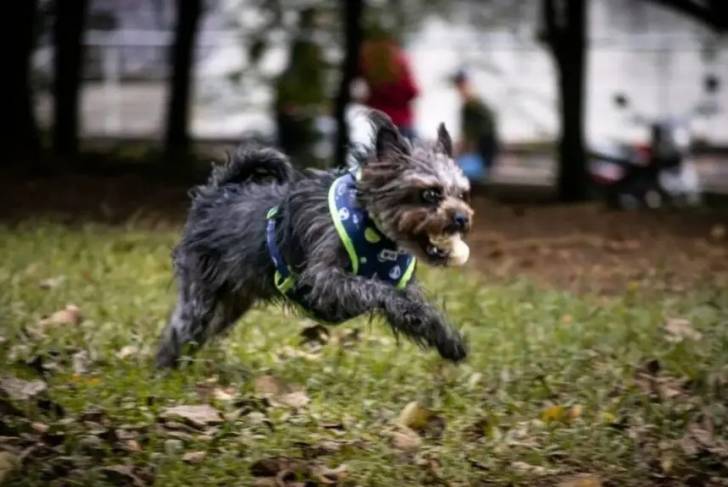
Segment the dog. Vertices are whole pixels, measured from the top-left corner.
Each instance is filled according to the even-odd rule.
[[[161,336],[156,362],[160,368],[177,366],[182,356],[229,329],[255,302],[288,302],[316,320],[335,325],[368,312],[383,316],[396,334],[402,334],[421,346],[434,347],[443,358],[457,363],[467,357],[467,345],[460,332],[425,297],[414,276],[416,260],[435,266],[462,265],[468,260],[469,250],[462,238],[470,231],[473,213],[469,203],[469,183],[452,158],[452,141],[444,124],[440,124],[435,144],[413,143],[403,137],[387,115],[374,110],[368,115],[373,134],[371,147],[360,153],[353,169],[294,171],[286,156],[275,149],[240,146],[225,165],[215,166],[207,183],[192,190],[192,203],[182,237],[172,256],[178,288],[177,303]]]

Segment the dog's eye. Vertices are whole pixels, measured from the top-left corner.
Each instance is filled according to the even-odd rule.
[[[465,202],[469,202],[470,200],[470,193],[469,191],[465,191],[465,192],[460,193],[459,198],[460,199]]]
[[[426,188],[421,193],[421,198],[424,202],[431,203],[438,203],[441,198],[441,193],[439,189],[435,188]]]

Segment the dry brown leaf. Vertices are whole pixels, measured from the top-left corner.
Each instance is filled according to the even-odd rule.
[[[303,408],[305,406],[310,402],[310,398],[302,391],[297,391],[293,392],[280,395],[274,398],[274,401],[281,404],[297,409]]]
[[[50,429],[49,425],[46,424],[41,422],[32,422],[31,424],[31,428],[36,432],[41,434],[45,433]]]
[[[579,404],[575,404],[569,409],[568,413],[568,417],[570,420],[574,420],[580,418],[582,415],[583,411],[583,407]]]
[[[680,318],[671,318],[666,321],[664,328],[667,334],[666,340],[670,342],[677,343],[681,342],[686,339],[696,341],[702,340],[702,334],[693,328],[692,324],[689,320]]]
[[[207,454],[205,451],[191,451],[193,452],[188,452],[183,455],[182,458],[183,461],[192,464],[198,464],[202,462],[206,458]]]
[[[522,474],[525,474],[541,476],[552,475],[558,473],[558,470],[554,469],[550,469],[542,466],[529,464],[525,462],[520,461],[516,461],[511,463],[511,467],[516,471]]]
[[[134,452],[141,452],[142,448],[138,441],[134,439],[129,439],[124,442],[124,447],[127,451]]]
[[[276,396],[290,391],[289,387],[280,379],[271,375],[263,375],[258,377],[254,381],[254,388],[257,393],[263,395],[269,395]]]
[[[422,439],[415,431],[405,427],[401,427],[399,430],[391,433],[392,441],[392,445],[399,450],[410,451],[418,449],[422,443]]]
[[[217,400],[225,402],[234,400],[236,396],[236,390],[234,387],[220,388],[218,387],[213,389],[212,393],[212,397]]]
[[[73,304],[68,304],[65,308],[57,311],[47,317],[41,319],[38,323],[40,327],[44,328],[63,325],[78,325],[83,319],[79,307]]]
[[[403,408],[398,418],[398,423],[403,426],[416,430],[420,430],[424,428],[433,414],[431,411],[421,405],[416,401],[412,401]]]
[[[182,405],[165,409],[160,416],[163,419],[181,419],[197,427],[201,428],[209,425],[222,423],[223,419],[218,411],[209,405]]]
[[[28,400],[47,390],[47,384],[40,380],[28,381],[9,376],[0,379],[0,391],[4,392],[10,399],[19,401]]]
[[[601,479],[597,475],[591,474],[578,474],[564,479],[557,484],[558,487],[602,487],[603,484]]]
[[[314,478],[324,485],[334,485],[342,481],[348,477],[349,471],[346,464],[342,464],[335,468],[332,469],[324,465],[320,465],[313,467],[312,472]]]

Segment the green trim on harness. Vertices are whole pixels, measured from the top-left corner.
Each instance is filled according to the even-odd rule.
[[[405,288],[407,284],[410,280],[414,272],[416,265],[416,259],[412,259],[409,265],[403,274],[396,286],[399,290]]]
[[[356,275],[358,274],[359,266],[359,258],[355,248],[354,244],[347,233],[341,221],[336,207],[335,196],[335,184],[332,184],[328,193],[328,201],[330,214],[337,232],[349,256],[352,268],[352,273]]]

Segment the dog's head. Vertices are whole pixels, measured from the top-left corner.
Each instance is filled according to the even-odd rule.
[[[371,111],[370,120],[374,130],[374,151],[363,164],[358,186],[360,200],[381,231],[401,247],[413,253],[420,259],[432,265],[463,265],[469,257],[469,249],[462,239],[470,230],[473,212],[469,204],[469,182],[452,158],[452,141],[444,125],[440,124],[435,145],[413,144],[403,138],[388,116],[378,111]]]

